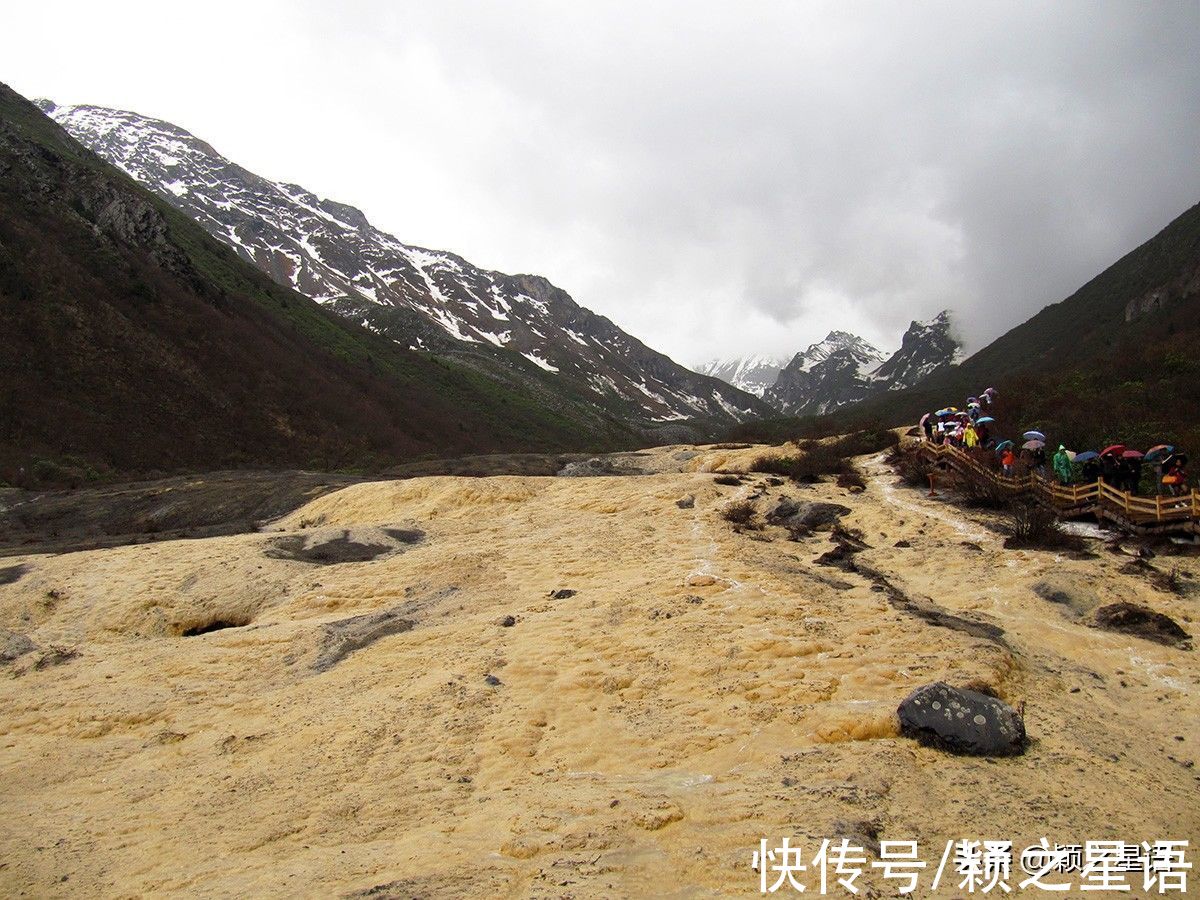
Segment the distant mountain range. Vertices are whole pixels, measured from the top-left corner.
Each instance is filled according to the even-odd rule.
[[[61,106],[43,99],[36,103],[78,141],[153,191],[278,283],[297,290],[348,319],[408,349],[450,356],[493,378],[521,384],[537,392],[564,390],[592,400],[614,416],[650,425],[696,419],[731,423],[766,411],[757,399],[723,381],[693,372],[648,347],[604,317],[587,310],[542,276],[508,274],[481,269],[455,254],[409,245],[373,226],[359,209],[317,196],[299,185],[269,181],[224,158],[213,147],[178,126],[134,113],[93,106]]]
[[[961,359],[961,345],[954,336],[949,312],[944,311],[928,322],[912,322],[902,340],[901,348],[889,356],[862,338],[843,331],[832,331],[823,339],[785,361],[763,356],[714,361],[700,368],[703,373],[726,380],[737,387],[761,397],[776,410],[791,415],[821,415],[857,403],[876,393],[903,390],[916,384],[933,373],[957,364]]]

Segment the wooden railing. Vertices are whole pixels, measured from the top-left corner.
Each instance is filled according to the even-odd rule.
[[[1076,514],[1093,510],[1115,516],[1137,527],[1159,524],[1166,525],[1182,523],[1200,524],[1200,491],[1193,490],[1181,496],[1142,497],[1117,489],[1103,480],[1081,485],[1062,485],[1033,473],[1015,477],[1007,476],[988,467],[961,448],[922,441],[917,450],[929,459],[942,459],[963,474],[969,472],[989,480],[998,487],[1013,494],[1034,493],[1043,501],[1063,514]]]

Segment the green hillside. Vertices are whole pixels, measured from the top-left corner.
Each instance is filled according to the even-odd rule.
[[[470,365],[406,350],[321,308],[306,297],[275,284],[179,213],[83,148],[28,101],[0,84],[0,328],[6,337],[0,345],[0,479],[11,481],[36,467],[49,481],[62,466],[82,471],[140,472],[259,465],[373,467],[422,456],[505,451],[599,450],[634,445],[640,436],[578,393],[528,389],[525,379],[506,384]]]

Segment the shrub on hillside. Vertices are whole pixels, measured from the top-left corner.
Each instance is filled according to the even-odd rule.
[[[878,452],[899,445],[900,439],[894,430],[880,427],[858,431],[845,435],[832,442],[833,446],[844,456],[854,457]]]
[[[1082,550],[1085,544],[1080,537],[1065,531],[1053,511],[1031,500],[1022,500],[1011,503],[1006,528],[1009,534],[1004,543],[1006,548],[1019,549]]]
[[[956,473],[958,485],[965,506],[988,509],[1006,509],[1011,505],[1012,499],[1010,493],[985,475],[970,469]]]
[[[903,483],[912,487],[929,487],[929,476],[934,470],[933,464],[914,449],[907,449],[897,446],[892,450],[887,459],[888,464],[892,467]]]
[[[731,504],[722,511],[721,517],[737,526],[750,527],[754,524],[755,509],[754,504],[749,501],[740,501]]]

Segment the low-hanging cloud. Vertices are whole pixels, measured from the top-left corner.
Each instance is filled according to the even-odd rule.
[[[202,19],[148,5],[124,16],[83,7],[39,33],[37,9],[21,13],[32,37],[9,54],[13,86],[63,102],[102,102],[172,119],[252,169],[355,205],[405,241],[457,251],[483,266],[545,274],[585,304],[685,362],[747,352],[789,353],[839,327],[892,347],[909,320],[950,307],[975,348],[1070,292],[1200,199],[1200,55],[1194,51],[1200,8],[1195,4],[1063,3],[881,4],[452,2],[206,5]],[[56,45],[51,72],[39,41]]]

